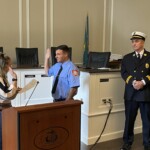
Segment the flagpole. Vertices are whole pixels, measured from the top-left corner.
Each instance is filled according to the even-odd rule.
[[[87,14],[85,28],[84,41],[84,48],[83,61],[83,65],[87,65],[88,64],[88,60],[89,46],[89,19]]]

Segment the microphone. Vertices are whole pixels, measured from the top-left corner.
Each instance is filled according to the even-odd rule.
[[[39,83],[39,81],[37,81],[35,86],[33,90],[26,103],[25,106],[27,106],[27,105],[30,100],[30,99],[34,92],[36,88]]]

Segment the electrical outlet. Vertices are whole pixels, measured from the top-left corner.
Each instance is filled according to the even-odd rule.
[[[105,105],[107,100],[107,99],[102,99],[102,101]]]
[[[112,102],[112,98],[111,100],[110,98],[106,101],[111,102]]]
[[[108,98],[103,98],[101,99],[102,103],[107,104],[108,103],[112,103],[112,97],[106,97]]]

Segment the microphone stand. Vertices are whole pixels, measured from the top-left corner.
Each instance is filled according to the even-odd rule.
[[[25,105],[26,107],[28,103],[35,90],[36,88],[39,83],[39,81],[37,81],[37,83],[34,88],[32,92]]]

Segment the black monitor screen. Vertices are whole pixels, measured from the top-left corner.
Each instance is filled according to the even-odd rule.
[[[88,65],[88,67],[93,68],[97,68],[108,67],[108,65],[110,57],[111,52],[89,52]]]
[[[52,64],[53,66],[56,62],[57,64],[57,59],[55,58],[56,54],[56,48],[58,47],[51,47],[51,54]],[[72,49],[73,48],[69,47],[69,57],[71,61],[72,59]]]
[[[3,47],[0,47],[0,52],[3,52]]]
[[[16,52],[17,66],[22,66],[37,67],[39,65],[38,54],[38,48],[16,48]]]

